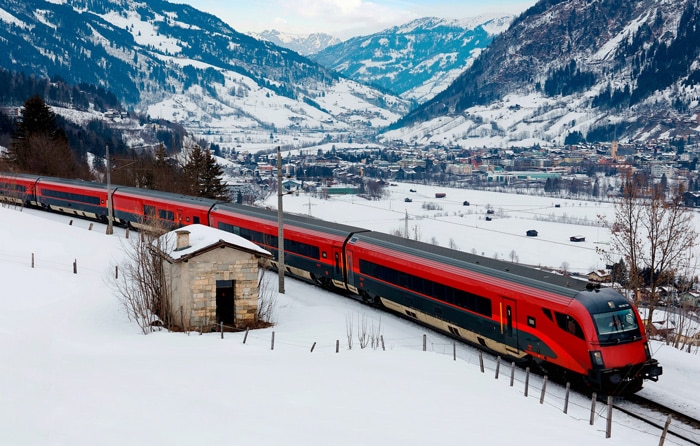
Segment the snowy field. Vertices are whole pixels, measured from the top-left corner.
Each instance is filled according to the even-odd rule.
[[[358,303],[287,278],[285,294],[277,295],[273,328],[251,332],[243,345],[243,333],[209,334],[159,332],[145,336],[127,318],[108,283],[116,261],[122,257],[125,242],[122,230],[106,237],[102,224],[89,231],[89,222],[36,211],[2,207],[0,211],[0,420],[0,442],[4,445],[140,445],[144,444],[377,445],[477,444],[658,445],[660,432],[615,412],[611,439],[605,439],[606,410],[599,405],[593,426],[589,425],[590,401],[574,395],[567,414],[563,414],[563,390],[550,382],[544,404],[540,404],[541,378],[531,377],[528,398],[524,397],[524,372],[516,370],[514,387],[509,386],[510,367],[502,366],[500,379],[494,379],[495,361],[485,356],[485,373],[480,372],[478,352],[460,344],[454,361],[452,340]],[[559,209],[548,199],[448,190],[446,198],[436,201],[432,187],[400,185],[391,188],[392,200],[371,202],[355,197],[335,197],[331,201],[291,195],[284,197],[286,209],[367,227],[378,224],[390,231],[405,228],[404,212],[409,211],[409,227],[427,242],[433,238],[446,247],[452,238],[460,249],[505,257],[514,250],[522,263],[559,265],[564,261],[581,272],[600,265],[595,256],[595,244],[606,242],[603,229],[541,221],[539,216],[581,216],[593,220],[603,206],[562,201]],[[654,342],[654,354],[665,368],[659,383],[648,383],[643,391],[698,417],[700,358]],[[357,332],[362,322],[381,332],[387,348],[360,348],[357,338],[348,350],[348,324]],[[444,206],[442,217],[421,209],[421,202],[436,202]],[[572,233],[586,235],[586,243],[572,244],[567,240]],[[493,222],[483,220],[488,204],[495,209]],[[538,229],[538,238],[524,237],[526,229]],[[278,276],[267,273],[270,286],[275,288]],[[428,352],[422,352],[423,334],[427,335]],[[665,444],[687,444],[672,437]],[[335,352],[336,339],[340,341],[340,353]],[[73,274],[73,262],[77,262],[78,274]],[[402,201],[409,194],[414,202]]]
[[[612,203],[509,194],[403,183],[391,183],[396,185],[386,187],[387,199],[372,201],[353,195],[331,195],[328,200],[319,199],[305,193],[285,195],[283,205],[285,212],[292,212],[380,231],[405,235],[407,230],[410,238],[495,258],[536,266],[560,268],[565,264],[567,271],[583,274],[606,267],[596,248],[606,249],[609,241],[609,231],[600,225],[599,216],[613,217],[614,209]],[[277,198],[276,194],[266,200],[265,205],[277,209]],[[585,236],[585,242],[570,242],[570,236]],[[526,232],[533,229],[539,233],[536,237],[526,237]],[[435,193],[446,193],[445,198],[435,198]],[[470,206],[463,206],[464,201],[468,201]],[[486,215],[489,208],[494,214]],[[436,210],[425,209],[437,206]]]

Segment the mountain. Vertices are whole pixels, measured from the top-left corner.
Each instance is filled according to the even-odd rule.
[[[251,33],[252,36],[260,40],[266,40],[273,43],[278,46],[287,48],[300,54],[306,56],[317,53],[332,45],[339,44],[342,40],[336,37],[323,33],[314,33],[307,35],[302,35],[285,33],[275,30],[266,30],[260,33]]]
[[[448,20],[431,17],[423,18],[367,36],[355,37],[324,49],[309,57],[317,62],[359,82],[376,85],[416,102],[425,102],[450,85],[492,41],[494,37],[507,29],[514,17],[509,15],[477,16],[462,20]]]
[[[395,124],[384,137],[422,143],[436,142],[470,146],[562,143],[566,141],[629,139],[649,141],[697,135],[700,91],[700,2],[696,0],[643,0],[632,2],[625,0],[541,0],[517,18],[508,30],[496,37],[491,44],[451,86]]]
[[[0,7],[0,66],[10,70],[48,77],[58,76],[73,84],[92,84],[111,91],[130,108],[157,118],[179,122],[197,136],[208,138],[223,146],[233,146],[248,142],[252,144],[304,144],[311,141],[348,138],[371,135],[407,112],[406,102],[394,96],[347,79],[294,52],[237,32],[217,18],[188,6],[156,0],[147,3],[134,0],[3,0]]]

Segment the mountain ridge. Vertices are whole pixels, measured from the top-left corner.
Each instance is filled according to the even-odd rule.
[[[587,140],[624,138],[638,140],[695,136],[698,131],[698,93],[700,41],[700,8],[697,0],[627,2],[620,0],[589,2],[582,0],[542,0],[515,19],[509,29],[495,38],[492,43],[451,86],[414,110],[393,126],[387,137],[428,143],[437,139],[455,144],[472,143],[489,143],[562,144],[570,134],[579,133]]]

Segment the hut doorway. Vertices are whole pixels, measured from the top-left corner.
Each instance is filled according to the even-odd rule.
[[[216,315],[217,323],[222,323],[227,326],[234,327],[235,325],[234,296],[234,280],[216,280]]]

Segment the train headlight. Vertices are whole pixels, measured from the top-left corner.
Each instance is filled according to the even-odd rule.
[[[591,351],[590,353],[593,366],[599,368],[604,368],[604,363],[601,351]]]

